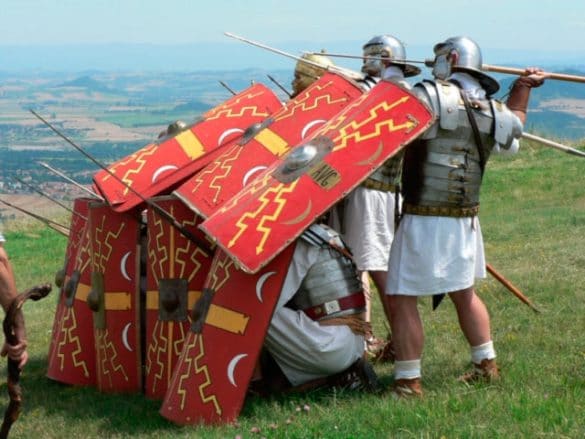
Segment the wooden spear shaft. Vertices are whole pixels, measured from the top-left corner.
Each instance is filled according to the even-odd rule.
[[[487,71],[507,74],[522,75],[525,70],[523,69],[484,64],[482,64],[482,70]],[[548,72],[544,72],[545,78],[566,81],[572,82],[585,83],[585,76],[572,75],[556,73]]]
[[[489,273],[495,278],[511,292],[519,299],[524,303],[530,307],[535,313],[540,313],[540,310],[517,288],[514,285],[498,272],[488,263],[486,263],[486,267]]]
[[[522,134],[523,138],[537,142],[545,146],[548,146],[570,154],[585,158],[585,152],[550,140],[528,133],[524,132]]]

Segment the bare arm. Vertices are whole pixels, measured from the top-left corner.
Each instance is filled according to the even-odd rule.
[[[17,294],[16,286],[12,267],[6,251],[2,244],[0,244],[0,304],[4,310],[6,312]],[[22,368],[28,360],[28,357],[24,317],[21,310],[15,321],[14,333],[18,342],[14,345],[10,345],[5,341],[0,352],[2,356],[7,355],[14,360],[19,362],[19,367]]]

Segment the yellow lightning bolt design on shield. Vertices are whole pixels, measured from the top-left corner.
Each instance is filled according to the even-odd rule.
[[[123,366],[117,360],[118,354],[114,345],[110,339],[108,329],[104,330],[96,330],[96,345],[100,360],[102,375],[109,379],[109,387],[111,388],[113,384],[112,379],[112,375],[117,372],[120,372],[123,376],[125,381],[128,381],[128,377]]]
[[[316,109],[314,108],[331,106],[336,104],[345,102],[349,99],[347,97],[343,97],[335,99],[329,94],[324,94],[314,99],[310,94],[301,100],[296,102],[295,105],[287,106],[285,111],[275,116],[275,121],[278,120],[278,121],[297,116],[299,113],[308,112]],[[312,89],[312,91],[319,91],[328,87],[330,83],[324,85],[325,86]]]
[[[135,164],[132,168],[125,170],[124,174],[119,177],[124,184],[123,194],[127,195],[129,191],[129,187],[131,187],[134,182],[134,176],[140,174],[142,170],[150,158],[156,151],[158,147],[156,144],[149,144],[128,157],[128,159],[120,162],[108,168],[112,174],[116,174],[117,169],[120,168],[124,169],[129,164]],[[105,181],[112,177],[108,172],[107,175],[102,178],[102,181]]]
[[[351,113],[355,108],[361,106],[368,96],[367,92],[366,94],[363,94],[354,100],[343,109],[336,117],[332,118],[325,124],[318,129],[316,131],[312,136],[325,135],[330,132],[338,130],[340,126],[346,123],[347,115]]]
[[[179,379],[179,384],[177,394],[181,396],[180,408],[184,411],[187,391],[183,383],[188,380],[192,373],[192,368],[194,373],[203,375],[204,381],[199,387],[199,394],[203,403],[213,403],[217,415],[221,417],[222,409],[215,395],[205,395],[205,389],[212,384],[207,366],[204,364],[199,365],[199,360],[203,359],[205,352],[201,335],[190,333],[188,340],[183,349],[182,357],[185,359],[184,364],[189,364]],[[196,350],[198,344],[199,350],[196,357],[192,351]]]
[[[165,263],[168,259],[167,247],[162,240],[164,236],[164,226],[162,221],[159,217],[155,217],[153,224],[149,231],[148,238],[151,244],[149,247],[149,258],[151,266],[151,272],[155,279],[156,285],[165,275],[165,271],[164,269]]]
[[[164,361],[160,359],[165,357],[165,353],[169,345],[168,340],[165,336],[163,322],[157,320],[154,329],[153,328],[151,342],[148,347],[146,367],[147,376],[153,376],[152,389],[154,392],[158,382],[162,381],[163,377],[163,373],[165,366]],[[156,373],[152,373],[155,369],[152,368],[156,364]]]
[[[82,351],[81,345],[79,337],[75,335],[75,331],[77,328],[77,323],[73,309],[68,307],[65,315],[62,320],[60,332],[62,334],[57,350],[57,356],[60,360],[60,370],[63,371],[65,359],[65,355],[62,350],[66,345],[73,345],[75,350],[70,354],[75,368],[80,367],[83,369],[83,373],[86,378],[89,377],[89,373],[85,360],[78,360],[78,356]],[[67,322],[72,322],[68,326]]]
[[[221,180],[225,179],[231,172],[234,167],[234,164],[237,163],[242,151],[245,149],[239,145],[235,145],[228,154],[224,155],[224,159],[221,163],[219,169],[222,171],[218,171],[213,177],[208,187],[216,192],[214,193],[213,200],[216,204],[222,189]]]
[[[186,278],[188,282],[192,281],[201,268],[202,262],[207,258],[207,254],[201,249],[190,241],[180,236],[177,237],[183,242],[183,245],[176,245],[174,256],[173,264],[177,266],[175,276],[179,278]],[[193,215],[192,220],[189,221],[185,220],[181,222],[184,227],[196,227],[198,220],[197,215]],[[187,264],[189,260],[191,263]],[[175,231],[170,232],[174,233]]]
[[[213,109],[206,113],[203,117],[207,120],[213,120],[222,117],[231,118],[242,117],[247,112],[260,117],[268,116],[268,113],[262,111],[255,106],[246,106],[239,108],[242,102],[252,100],[264,93],[262,90],[258,92],[250,92],[237,98],[233,101]]]
[[[95,239],[98,248],[94,254],[94,266],[98,269],[94,270],[102,273],[106,273],[106,265],[113,251],[114,244],[124,229],[126,224],[122,223],[117,231],[108,231],[103,241],[99,239]],[[106,217],[104,214],[101,218],[101,225],[95,229],[96,238],[103,234],[106,222]]]
[[[370,109],[368,117],[361,121],[354,120],[340,130],[339,134],[334,140],[335,145],[334,151],[342,149],[348,146],[348,143],[359,143],[370,139],[379,137],[385,128],[390,132],[410,129],[415,126],[415,122],[409,119],[405,122],[401,124],[396,124],[392,118],[386,118],[380,115],[393,109],[409,100],[409,96],[405,96],[391,103],[386,102],[382,102]],[[373,128],[369,128],[360,133],[360,129],[377,120]]]
[[[239,230],[233,238],[228,242],[228,247],[232,247],[240,237],[249,227],[245,222],[249,219],[254,219],[262,213],[270,203],[276,203],[276,207],[271,215],[262,215],[255,230],[263,234],[256,248],[256,254],[262,253],[266,241],[272,229],[265,225],[269,222],[274,222],[280,215],[287,201],[286,199],[282,198],[285,194],[292,192],[299,181],[297,179],[289,185],[279,184],[274,187],[270,188],[259,197],[260,205],[254,212],[247,212],[235,223]],[[269,194],[275,194],[271,198]]]
[[[84,245],[79,250],[76,257],[75,266],[77,270],[81,273],[85,272],[85,271],[91,262],[90,251],[91,246],[90,233],[86,228],[85,232],[86,238],[84,241]]]

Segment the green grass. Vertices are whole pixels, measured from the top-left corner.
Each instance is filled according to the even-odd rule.
[[[585,437],[585,250],[585,160],[542,147],[525,145],[517,156],[504,159],[496,157],[489,163],[482,195],[481,220],[488,261],[531,299],[543,311],[537,315],[491,277],[479,283],[478,290],[490,310],[494,340],[503,377],[497,384],[468,387],[456,382],[456,377],[467,369],[469,358],[468,348],[458,327],[453,307],[446,301],[433,313],[429,299],[420,303],[426,334],[423,364],[425,398],[420,401],[395,401],[389,397],[347,392],[324,391],[305,395],[248,400],[236,425],[179,427],[168,422],[158,414],[159,404],[140,395],[104,395],[93,389],[71,388],[46,379],[47,353],[57,296],[25,305],[31,358],[22,376],[24,395],[23,413],[13,427],[12,437],[74,438],[103,437],[178,438],[185,437],[228,438],[242,437],[291,438],[321,437],[326,438],[580,438]],[[19,289],[51,280],[62,263],[66,239],[33,223],[23,226],[7,224],[7,247],[16,270]],[[375,331],[382,337],[386,331],[379,303],[375,300],[373,314]],[[391,365],[375,365],[384,386],[391,383]],[[5,394],[6,386],[1,385],[0,394]]]

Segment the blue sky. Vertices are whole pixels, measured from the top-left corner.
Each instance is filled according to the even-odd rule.
[[[288,1],[252,0],[231,1],[226,0],[0,0],[0,46],[76,45],[114,43],[143,43],[159,45],[226,43],[225,53],[218,53],[216,57],[229,57],[232,50],[245,51],[252,63],[258,49],[242,48],[240,43],[225,37],[222,33],[229,31],[276,47],[297,48],[297,55],[301,50],[338,49],[340,41],[352,43],[341,47],[354,47],[357,54],[361,44],[376,34],[389,33],[404,41],[409,49],[425,50],[427,57],[431,56],[433,44],[450,36],[467,35],[476,40],[484,51],[484,63],[495,63],[499,60],[487,58],[487,51],[502,49],[535,53],[574,52],[585,54],[585,0],[493,0],[487,1],[451,0],[441,3],[437,0],[400,1],[380,0],[353,1],[307,0]]]

